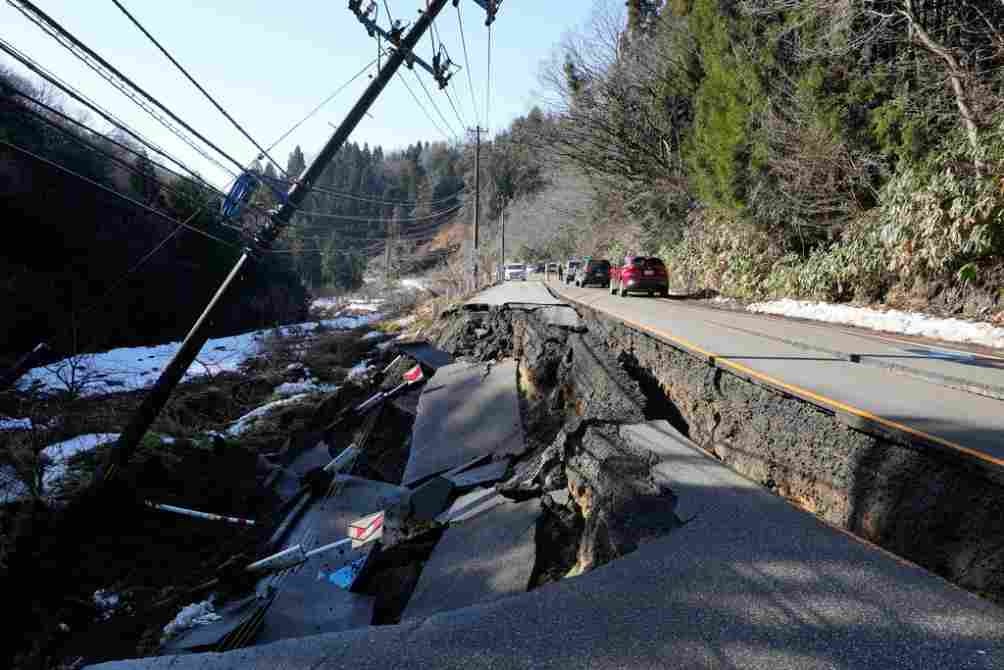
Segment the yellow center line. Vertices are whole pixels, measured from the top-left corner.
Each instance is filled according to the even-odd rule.
[[[689,351],[694,352],[715,362],[717,366],[730,368],[735,371],[815,402],[911,435],[947,448],[961,452],[978,459],[1004,468],[1004,460],[985,453],[885,418],[795,385],[789,384],[769,375],[761,373],[733,360],[708,351],[687,340],[670,334],[662,330],[637,322],[625,316],[605,312],[638,330],[670,341]],[[585,306],[590,305],[569,295],[565,294],[568,298]]]

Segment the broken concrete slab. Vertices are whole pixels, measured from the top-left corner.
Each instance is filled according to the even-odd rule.
[[[465,489],[477,486],[482,486],[499,481],[504,477],[509,467],[510,459],[505,458],[490,463],[454,474],[448,474],[444,476],[458,489]]]
[[[284,502],[294,497],[300,490],[302,476],[315,468],[322,467],[331,461],[332,456],[328,445],[323,441],[318,441],[312,447],[305,449],[295,456],[290,463],[283,468],[281,473],[275,481],[275,490],[280,499]]]
[[[510,502],[507,498],[490,488],[479,488],[458,498],[451,507],[436,518],[438,523],[459,523],[473,518],[500,505]]]
[[[566,305],[559,305],[555,306],[545,307],[535,309],[533,313],[539,319],[547,325],[566,329],[576,332],[581,332],[585,330],[585,326],[577,312],[573,307]]]
[[[419,521],[432,521],[445,509],[450,496],[454,488],[454,484],[448,479],[436,476],[414,490],[409,496],[411,517]]]
[[[587,425],[566,464],[569,491],[576,502],[585,521],[577,563],[572,574],[579,574],[636,550],[641,540],[665,534],[682,525],[675,513],[676,496],[668,486],[657,481],[651,470],[657,459],[649,453],[637,454],[621,438],[616,428],[608,425]]]
[[[403,481],[406,486],[455,467],[479,456],[490,455],[520,455],[525,448],[516,382],[516,363],[510,360],[494,364],[457,363],[441,368],[423,390],[413,431],[412,446]]]
[[[451,526],[438,543],[403,614],[402,619],[424,618],[436,613],[452,610],[527,591],[535,560],[535,528],[540,512],[539,499],[518,503],[507,502],[461,524]]]
[[[652,453],[660,462],[653,467],[653,474],[657,483],[676,490],[679,486],[680,468],[674,466],[674,461],[678,466],[682,453],[687,455],[688,461],[698,457],[699,449],[694,443],[665,420],[657,420],[641,423],[621,426],[620,434],[631,446]],[[684,524],[703,512],[710,500],[701,497],[685,496],[677,498],[675,512]]]
[[[427,366],[433,370],[437,370],[454,362],[453,358],[449,353],[438,348],[426,341],[399,342],[394,346],[400,353],[409,357]]]
[[[308,560],[296,569],[268,577],[259,582],[258,591],[263,594],[270,588],[276,589],[277,595],[265,614],[256,642],[270,642],[283,639],[344,630],[369,625],[372,618],[374,603],[373,597],[346,591],[372,551],[372,544],[355,549],[344,547]],[[384,509],[400,509],[411,492],[398,486],[351,476],[337,476],[335,480],[335,493],[330,497],[314,501],[289,534],[288,544],[299,544],[309,550],[347,537],[349,524],[359,518]]]

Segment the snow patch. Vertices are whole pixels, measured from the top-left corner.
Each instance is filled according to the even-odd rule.
[[[0,417],[0,431],[29,430],[33,429],[33,424],[30,418],[16,418]]]
[[[116,441],[120,434],[103,433],[105,434],[84,434],[65,441],[50,445],[43,449],[40,454],[48,459],[50,465],[44,470],[43,479],[43,491],[49,493],[60,484],[67,472],[68,462],[73,456],[92,450],[100,445]]]
[[[385,301],[382,299],[374,299],[370,300],[356,300],[350,301],[346,308],[349,311],[369,312],[374,313],[378,311]]]
[[[333,393],[339,388],[337,385],[322,383],[315,379],[311,378],[307,378],[306,380],[298,382],[290,382],[284,383],[275,388],[273,392],[276,396],[285,397],[314,393]]]
[[[18,381],[18,389],[42,392],[55,392],[73,389],[83,396],[95,396],[116,392],[140,390],[152,385],[180,348],[180,341],[153,346],[120,348],[101,353],[71,358],[30,370]],[[339,316],[335,318],[280,327],[209,340],[185,375],[185,380],[208,374],[237,371],[242,364],[264,351],[268,338],[308,335],[319,329],[334,330],[348,330],[367,325],[382,318],[381,314],[375,312],[370,314]]]
[[[281,407],[297,404],[309,396],[306,392],[284,399],[275,401],[259,407],[244,415],[232,424],[226,431],[229,436],[240,436],[248,430],[260,419],[266,416],[275,410]]]
[[[223,619],[220,615],[216,614],[213,602],[209,599],[205,601],[188,605],[181,610],[172,621],[165,626],[162,633],[162,642],[165,642],[181,633],[197,626],[211,623]]]
[[[354,379],[368,374],[375,366],[370,365],[369,359],[362,361],[350,369],[347,374],[347,379]]]
[[[382,337],[385,335],[379,331],[371,331],[362,336],[361,340],[368,340],[377,339]]]
[[[882,311],[875,309],[853,306],[782,299],[775,301],[751,304],[747,309],[752,312],[773,314],[855,326],[894,333],[921,336],[944,341],[975,344],[995,348],[1004,348],[1004,329],[985,323],[980,323],[951,318],[940,318],[924,314],[894,310]]]
[[[112,616],[118,608],[120,603],[120,596],[110,590],[101,589],[94,592],[93,597],[93,601],[96,607],[99,611],[99,619],[106,620]]]

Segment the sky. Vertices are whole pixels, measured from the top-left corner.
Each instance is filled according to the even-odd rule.
[[[347,0],[119,0],[262,146],[268,146],[376,57],[377,45],[347,7]],[[472,0],[460,0],[459,8],[470,61],[473,95],[464,68],[453,77],[448,88],[457,109],[457,114],[430,76],[419,69],[399,71],[440,129],[424,114],[399,79],[392,80],[349,140],[393,150],[422,141],[452,140],[466,133],[462,125],[487,127],[491,135],[542,100],[537,75],[566,31],[582,26],[591,13],[594,0],[505,0],[492,30],[490,106],[485,107],[488,60],[488,30],[484,25],[484,11]],[[244,164],[258,155],[253,145],[229,124],[109,0],[33,0],[37,6],[213,142]],[[200,156],[11,6],[0,3],[0,36],[218,185],[223,186],[232,176]],[[299,144],[309,158],[324,143],[375,73],[375,65],[269,153],[284,167],[290,150]],[[439,36],[454,63],[465,66],[457,9],[450,1],[436,21]],[[423,0],[380,0],[379,24],[387,26],[387,6],[394,17],[413,21]],[[446,121],[436,113],[414,75],[419,73]],[[431,62],[432,47],[427,34],[416,53]],[[5,54],[0,54],[0,64],[22,74],[27,71]],[[104,133],[110,126],[93,114],[86,121]],[[63,108],[76,114],[76,105],[67,100]]]

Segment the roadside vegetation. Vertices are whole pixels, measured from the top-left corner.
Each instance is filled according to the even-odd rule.
[[[508,201],[507,256],[530,261],[589,254],[617,258],[627,251],[656,254],[667,260],[676,289],[709,290],[746,300],[781,297],[882,303],[1004,321],[1004,87],[1004,4],[980,0],[728,0],[627,1],[599,0],[591,23],[566,37],[541,77],[549,105],[518,120],[497,141],[518,147],[503,153],[526,161],[511,174],[533,173],[533,188],[507,189],[509,178],[496,178],[494,188]]]

